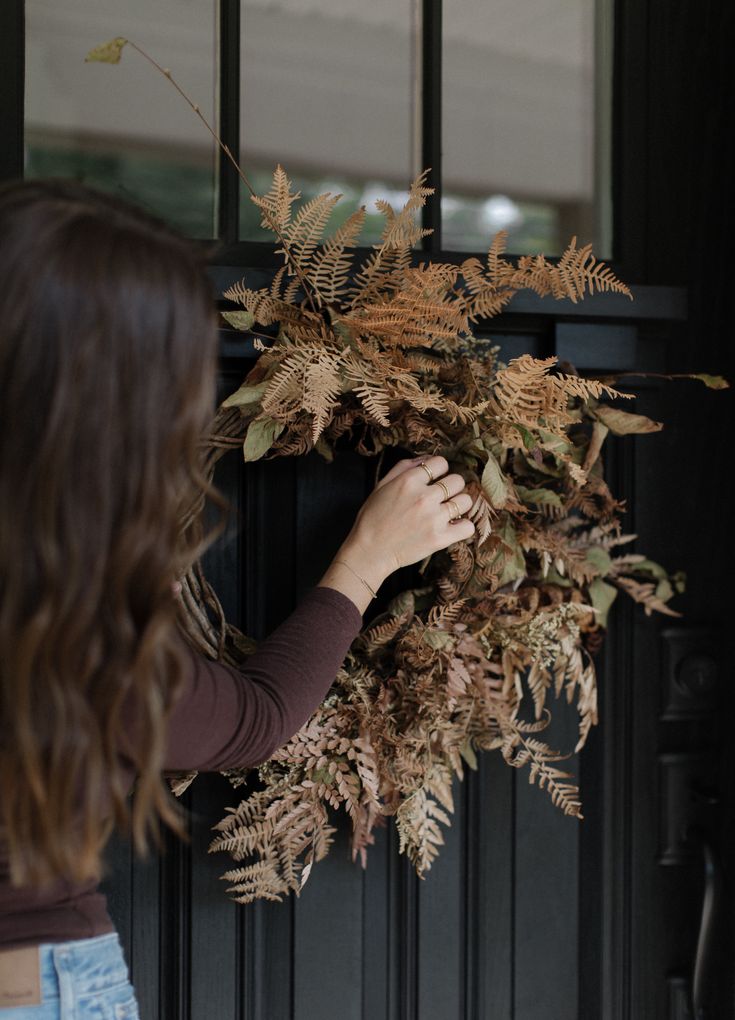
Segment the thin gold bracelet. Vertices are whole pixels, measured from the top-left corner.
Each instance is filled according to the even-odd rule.
[[[362,582],[373,598],[377,598],[377,594],[371,587],[364,578],[361,577],[349,564],[344,561],[336,559],[332,562],[342,564],[348,568],[354,576]]]

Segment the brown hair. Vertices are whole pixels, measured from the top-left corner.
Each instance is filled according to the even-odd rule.
[[[119,201],[72,182],[27,181],[0,188],[0,824],[14,884],[39,883],[61,876],[81,881],[100,874],[100,852],[113,822],[130,829],[137,849],[144,849],[156,817],[179,829],[179,814],[163,783],[165,723],[181,674],[184,650],[175,627],[177,608],[171,585],[203,549],[199,528],[181,534],[181,513],[209,488],[202,470],[202,435],[214,411],[216,313],[200,252],[160,222]],[[136,795],[129,809],[124,755],[138,774]]]

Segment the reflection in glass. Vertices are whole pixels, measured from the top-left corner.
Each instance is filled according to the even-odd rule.
[[[304,199],[325,191],[344,194],[329,223],[332,230],[360,204],[368,206],[363,241],[368,244],[379,237],[383,221],[374,208],[374,198],[404,192],[413,176],[419,171],[417,109],[413,98],[417,91],[416,33],[418,0],[278,0],[242,0],[242,52],[241,150],[243,166],[258,193],[268,189],[273,168],[281,162]],[[258,210],[244,195],[241,205],[241,238],[265,241],[270,237],[260,228]]]
[[[593,242],[598,255],[609,257],[607,232],[600,220],[601,190],[595,183],[602,169],[596,160],[596,126],[608,119],[595,101],[597,80],[604,85],[601,66],[596,67],[596,36],[607,29],[600,14],[606,0],[445,0],[443,18],[443,176],[445,197],[442,206],[443,247],[471,251],[487,247],[489,237],[500,228],[508,229],[510,251],[559,254],[574,233],[581,243]]]
[[[215,0],[127,0],[123,5],[115,0],[27,0],[26,11],[26,177],[53,176],[72,177],[127,198],[167,219],[191,236],[213,237],[214,153],[210,136],[173,87],[135,52],[125,49],[120,67],[83,62],[86,53],[95,46],[119,35],[132,39],[171,71],[214,124],[215,78]]]

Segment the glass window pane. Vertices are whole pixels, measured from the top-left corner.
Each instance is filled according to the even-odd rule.
[[[332,228],[362,204],[368,206],[363,241],[371,243],[379,237],[383,221],[373,206],[378,196],[402,205],[407,185],[418,170],[419,137],[414,98],[417,90],[416,32],[418,0],[317,0],[305,4],[302,0],[242,0],[242,75],[241,148],[243,168],[259,194],[268,189],[274,165],[281,163],[304,198],[326,191],[344,194],[329,224]],[[270,236],[260,228],[257,209],[245,194],[241,204],[241,238],[268,242]]]
[[[607,35],[608,0],[444,0],[443,171],[444,200],[442,205],[443,247],[460,250],[483,250],[497,229],[509,230],[509,251],[559,254],[573,234],[583,243],[592,242],[598,255],[609,256],[609,231],[601,216],[608,167],[601,166],[602,136],[610,127],[605,75],[611,75],[611,68],[600,67],[600,35]]]
[[[83,62],[89,49],[119,35],[130,38],[168,68],[213,124],[215,99],[215,0],[39,0],[28,0],[26,38],[26,176],[70,176],[129,198],[170,221],[191,236],[213,237],[214,151],[210,135],[168,81],[131,48],[124,49],[120,66]]]

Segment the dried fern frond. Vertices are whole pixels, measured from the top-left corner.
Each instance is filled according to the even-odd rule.
[[[356,309],[361,304],[372,300],[380,290],[383,275],[403,272],[409,268],[413,248],[432,231],[420,228],[416,215],[434,189],[426,187],[424,183],[429,171],[425,170],[410,184],[407,202],[397,215],[387,202],[380,200],[376,203],[379,210],[385,217],[385,223],[380,242],[373,246],[374,250],[356,274],[354,285],[348,291],[351,309]]]
[[[334,305],[346,294],[352,262],[350,246],[354,246],[362,230],[367,210],[362,206],[341,225],[332,237],[326,240],[321,250],[317,251],[313,256],[310,271],[310,279],[315,293],[323,304]]]
[[[578,249],[574,237],[557,264],[550,263],[543,255],[521,257],[516,266],[496,257],[490,271],[493,282],[497,287],[514,290],[529,289],[542,296],[550,295],[557,299],[568,298],[575,303],[587,294],[598,292],[616,292],[632,298],[629,288],[615,277],[611,270],[603,262],[598,262],[592,253],[592,246],[588,244]]]
[[[261,224],[265,229],[285,232],[290,222],[292,204],[301,197],[301,192],[291,192],[291,182],[280,163],[275,169],[270,190],[264,196],[252,195],[251,200],[262,212]]]

